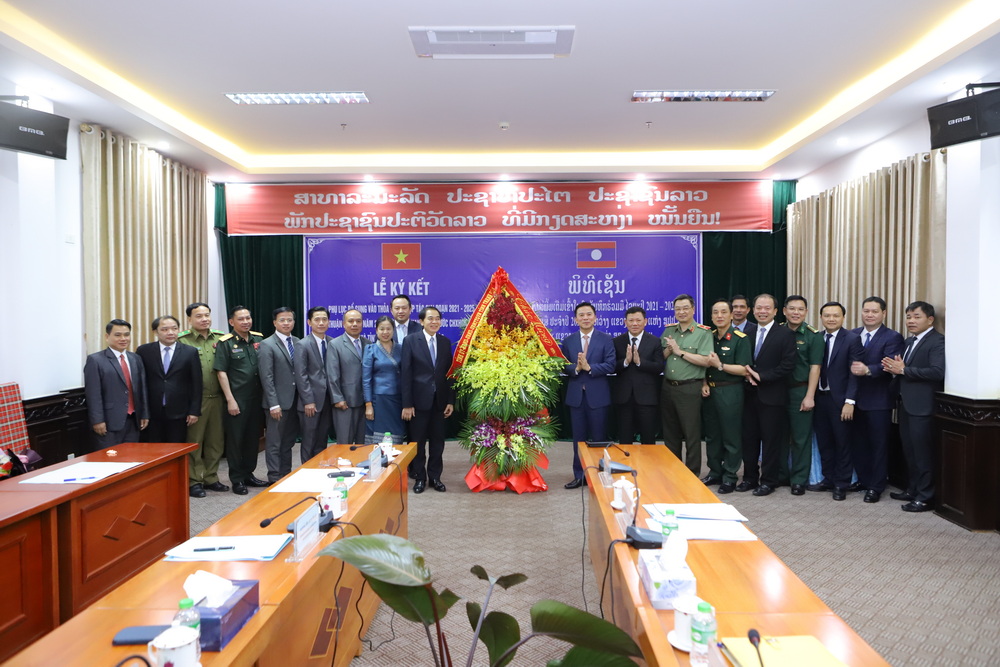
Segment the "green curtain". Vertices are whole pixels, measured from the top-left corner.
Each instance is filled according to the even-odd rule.
[[[787,294],[786,263],[787,220],[786,207],[795,201],[796,181],[774,181],[773,186],[772,231],[768,233],[707,232],[702,234],[703,260],[703,307],[704,319],[708,321],[712,301],[717,298],[727,298],[741,293],[751,299],[757,294],[766,292],[774,295],[780,305]]]
[[[280,306],[290,306],[296,313],[296,323],[293,335],[303,336],[305,319],[304,298],[303,237],[299,235],[275,236],[227,236],[225,184],[215,184],[215,226],[220,246],[224,289],[227,306],[244,305],[249,308],[254,319],[253,329],[269,336],[273,331],[271,311]],[[226,318],[216,318],[216,327],[228,331]]]

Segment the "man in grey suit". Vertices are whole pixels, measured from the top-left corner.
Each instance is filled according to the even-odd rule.
[[[890,497],[896,500],[909,501],[901,507],[905,512],[923,512],[932,510],[932,500],[934,494],[932,432],[936,392],[944,389],[945,363],[945,337],[933,328],[935,312],[931,304],[921,301],[915,301],[906,308],[906,326],[910,336],[905,342],[903,353],[882,359],[883,370],[893,375],[892,387],[899,396],[898,422],[902,446],[908,469],[908,487],[905,492],[891,492]]]
[[[371,341],[361,336],[363,325],[363,317],[359,310],[349,310],[344,314],[343,323],[345,333],[333,340],[329,352],[327,362],[327,375],[331,399],[333,403],[332,420],[339,444],[363,444],[365,440],[365,405],[362,383],[362,368],[363,350]]]
[[[113,319],[106,326],[106,342],[108,347],[87,357],[84,370],[85,397],[87,402],[88,418],[95,436],[96,449],[103,449],[127,442],[138,442],[139,431],[145,429],[148,423],[147,393],[143,363],[137,355],[127,350],[130,344],[131,324],[121,319]]]
[[[292,449],[299,432],[298,416],[296,403],[297,395],[294,368],[294,347],[300,340],[290,334],[295,324],[295,313],[290,307],[279,307],[273,311],[273,324],[276,332],[261,342],[258,352],[259,370],[263,393],[263,405],[265,412],[265,457],[268,481],[273,483],[291,472]]]
[[[324,307],[312,307],[308,312],[308,320],[311,332],[295,345],[294,366],[295,376],[298,395],[298,407],[302,441],[300,452],[302,464],[326,449],[331,419],[331,404],[328,385],[327,370],[328,346],[334,340],[325,334],[329,326],[329,311]]]

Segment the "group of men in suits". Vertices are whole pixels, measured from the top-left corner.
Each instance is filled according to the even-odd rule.
[[[862,302],[862,327],[845,329],[846,307],[833,300],[820,308],[821,331],[807,324],[808,302],[800,294],[787,297],[781,309],[786,322],[777,324],[778,302],[771,294],[760,294],[751,303],[742,294],[713,303],[711,328],[693,322],[694,298],[682,294],[673,301],[678,323],[667,326],[660,339],[646,332],[646,312],[640,307],[629,308],[625,315],[626,332],[614,338],[595,329],[597,314],[591,303],[578,303],[574,316],[579,329],[562,341],[567,381],[566,399],[574,442],[605,440],[608,407],[616,404],[620,443],[653,443],[660,424],[665,444],[696,474],[700,474],[702,429],[705,435],[709,474],[701,480],[708,485],[719,485],[719,493],[748,492],[765,497],[786,484],[797,497],[807,491],[832,492],[833,500],[844,501],[849,491],[864,491],[864,503],[878,503],[887,485],[888,444],[893,411],[898,399],[900,432],[909,469],[909,489],[890,496],[905,501],[904,512],[930,511],[933,494],[930,439],[934,392],[944,387],[944,337],[933,329],[934,308],[921,300],[906,307],[907,328],[911,336],[904,346],[902,336],[885,326],[886,302],[877,295]],[[814,432],[819,450],[823,480],[809,485]],[[578,488],[585,483],[578,456],[574,453],[573,478],[565,488]],[[742,458],[743,480],[737,483]],[[747,319],[751,306],[756,323]],[[656,419],[659,404],[662,421]]]

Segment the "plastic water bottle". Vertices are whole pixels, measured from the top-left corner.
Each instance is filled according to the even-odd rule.
[[[382,440],[380,444],[383,449],[383,451],[387,451],[387,448],[391,448],[393,443],[392,438],[392,434],[389,432],[385,432],[383,436]]]
[[[200,613],[194,605],[194,601],[190,598],[184,598],[178,602],[179,611],[175,615],[173,619],[172,625],[179,625],[191,627],[200,631]]]
[[[690,662],[692,666],[706,667],[709,663],[709,646],[716,641],[717,624],[712,606],[707,602],[700,602],[696,613],[692,616],[691,625],[691,639]]]
[[[678,529],[675,512],[672,508],[665,511],[665,518],[661,525],[661,549],[666,549],[670,534]]]
[[[338,498],[339,506],[339,511],[335,512],[335,516],[338,517],[346,513],[348,509],[348,487],[345,481],[344,477],[338,477],[334,486],[334,495]]]

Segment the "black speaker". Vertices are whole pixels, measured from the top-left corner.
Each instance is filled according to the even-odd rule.
[[[1000,134],[1000,89],[997,89],[934,106],[927,109],[930,131],[931,147],[934,149],[980,139]]]
[[[69,119],[59,116],[0,101],[0,148],[29,153],[60,159],[66,158]]]

